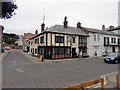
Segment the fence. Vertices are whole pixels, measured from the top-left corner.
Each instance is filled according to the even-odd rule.
[[[87,88],[93,88],[91,87],[95,88],[95,86],[100,86],[101,88],[101,90],[104,90],[106,83],[106,77],[110,76],[111,75],[115,75],[115,79],[116,77],[115,82],[115,88],[117,88],[118,90],[119,86],[119,78],[118,73],[112,73],[114,74],[104,75],[100,78],[86,82],[73,85],[63,88],[62,90],[69,90],[73,89],[80,90],[85,90]],[[108,88],[109,88],[109,87],[108,86]]]

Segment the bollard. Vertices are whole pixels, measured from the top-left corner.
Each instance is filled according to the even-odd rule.
[[[119,77],[117,72],[116,77],[116,88],[119,89]]]

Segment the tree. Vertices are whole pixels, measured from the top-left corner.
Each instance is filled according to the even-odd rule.
[[[2,9],[1,8],[0,10],[2,10],[2,13],[0,17],[0,18],[4,19],[8,19],[12,17],[15,13],[14,14],[15,9],[17,9],[18,8],[16,4],[11,0],[8,1],[10,2],[0,1],[1,5],[0,3]]]

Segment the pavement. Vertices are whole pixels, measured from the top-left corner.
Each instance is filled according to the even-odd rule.
[[[94,57],[80,58],[74,58],[60,59],[44,59],[44,62],[55,62],[68,61],[81,60],[93,60],[91,59],[95,60],[94,59],[98,60],[102,58],[101,56],[97,56],[99,57]],[[32,55],[22,51],[19,52],[21,52],[28,57],[32,59],[32,61],[38,62],[42,62],[39,60],[41,59],[36,56],[32,56]]]
[[[9,54],[10,50],[5,50],[5,52],[0,54],[0,62],[2,60]]]

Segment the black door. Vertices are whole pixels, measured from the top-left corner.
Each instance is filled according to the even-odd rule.
[[[72,58],[75,58],[76,56],[76,48],[72,48]]]
[[[115,46],[112,47],[112,52],[115,52]]]

